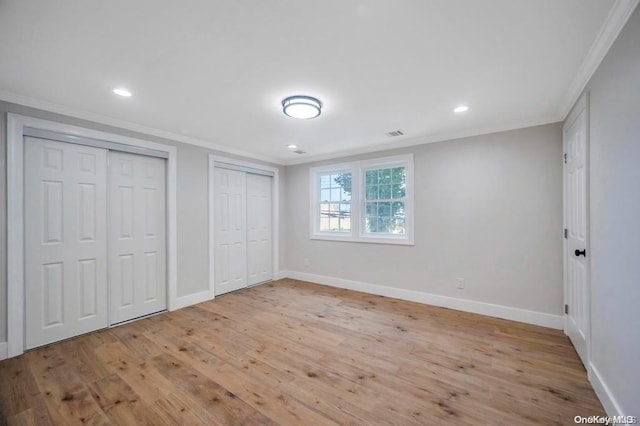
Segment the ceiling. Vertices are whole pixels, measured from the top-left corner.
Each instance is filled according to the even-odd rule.
[[[624,23],[617,17],[622,0],[279,0],[195,0],[187,2],[160,0],[51,0],[0,0],[0,98],[109,124],[285,164],[353,153],[561,121]],[[318,97],[324,104],[322,115],[314,120],[296,120],[282,114],[280,100],[295,93]],[[120,98],[111,91],[124,86],[133,92],[132,98]],[[468,113],[456,114],[451,109],[462,103],[470,106]],[[293,154],[285,145],[294,143],[308,154]],[[402,128],[406,135],[390,139],[385,133]]]

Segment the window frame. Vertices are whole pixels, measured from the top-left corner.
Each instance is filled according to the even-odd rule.
[[[414,162],[413,154],[400,155],[370,159],[345,163],[324,165],[310,168],[310,238],[317,240],[341,241],[404,245],[414,245]],[[365,175],[366,171],[404,166],[406,171],[405,192],[405,234],[395,234],[369,233],[365,232],[365,201],[366,182]],[[319,230],[320,220],[320,176],[324,175],[351,172],[352,178],[350,232],[323,232]]]

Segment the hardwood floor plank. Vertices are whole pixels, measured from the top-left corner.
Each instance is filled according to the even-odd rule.
[[[586,377],[586,373],[567,337],[561,331],[372,295],[287,279],[228,294],[195,306],[141,320],[30,351],[21,356],[0,362],[0,423],[27,425],[68,424],[141,424],[145,425],[314,424],[395,424],[515,425],[572,423],[574,415],[604,415],[604,411]]]
[[[250,416],[257,417],[259,413],[228,390],[204,375],[198,370],[190,367],[188,363],[182,361],[168,354],[164,354],[153,358],[151,361],[160,372],[166,377],[181,391],[189,395],[194,402],[211,417],[216,424],[238,424],[243,423],[244,419]],[[264,424],[269,423],[268,419],[263,416],[259,421]]]

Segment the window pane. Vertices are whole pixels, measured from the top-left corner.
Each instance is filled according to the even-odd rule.
[[[377,203],[375,202],[367,202],[366,205],[366,217],[376,216],[377,214]]]
[[[399,167],[392,169],[392,183],[399,183],[404,184],[406,181],[406,171],[405,167]]]
[[[366,188],[366,199],[369,200],[373,200],[378,199],[378,186],[376,185],[368,185]]]
[[[327,217],[321,217],[319,231],[324,232],[328,232],[329,230],[329,218]]]
[[[372,228],[375,228],[375,224],[377,219],[375,216],[367,216],[365,219],[365,231],[366,233],[370,233],[372,232]]]
[[[393,202],[392,205],[392,210],[391,214],[393,217],[400,216],[404,217],[404,202]]]
[[[393,223],[392,233],[397,234],[405,234],[405,219],[396,218],[395,220],[394,218],[394,225]]]
[[[330,213],[330,203],[320,203],[320,216],[321,218],[325,217],[329,217]]]
[[[379,199],[390,199],[391,197],[391,185],[380,185],[379,188]]]
[[[393,184],[392,187],[392,198],[404,198],[405,196],[405,188],[404,184]]]
[[[329,188],[331,183],[331,176],[329,175],[321,175],[320,178],[320,187],[324,189],[325,188]]]
[[[389,233],[390,218],[378,217],[377,220],[377,228],[374,232],[383,233]]]
[[[381,217],[390,217],[391,215],[391,203],[389,202],[382,202],[378,203],[378,216]]]
[[[330,190],[328,189],[321,189],[320,201],[330,201]]]
[[[331,183],[332,188],[338,188],[342,189],[342,199],[347,200],[351,200],[352,184],[352,173],[340,173],[338,174],[332,175],[332,185]]]
[[[340,201],[341,197],[340,196],[341,191],[339,187],[337,188],[331,189],[331,196],[330,200],[333,201]]]
[[[391,169],[383,169],[378,171],[379,177],[379,183],[390,184],[392,180],[392,176]]]
[[[350,208],[351,206],[350,204],[342,203],[340,205],[340,209],[338,214],[339,220],[339,232],[349,232],[351,228]]]
[[[366,184],[369,185],[374,185],[378,183],[377,172],[378,171],[374,170],[372,171],[367,171],[366,174]]]

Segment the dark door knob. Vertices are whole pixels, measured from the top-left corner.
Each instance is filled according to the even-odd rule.
[[[581,255],[585,257],[586,257],[586,249],[580,250],[576,249],[574,253],[575,253],[575,256],[579,256]]]

